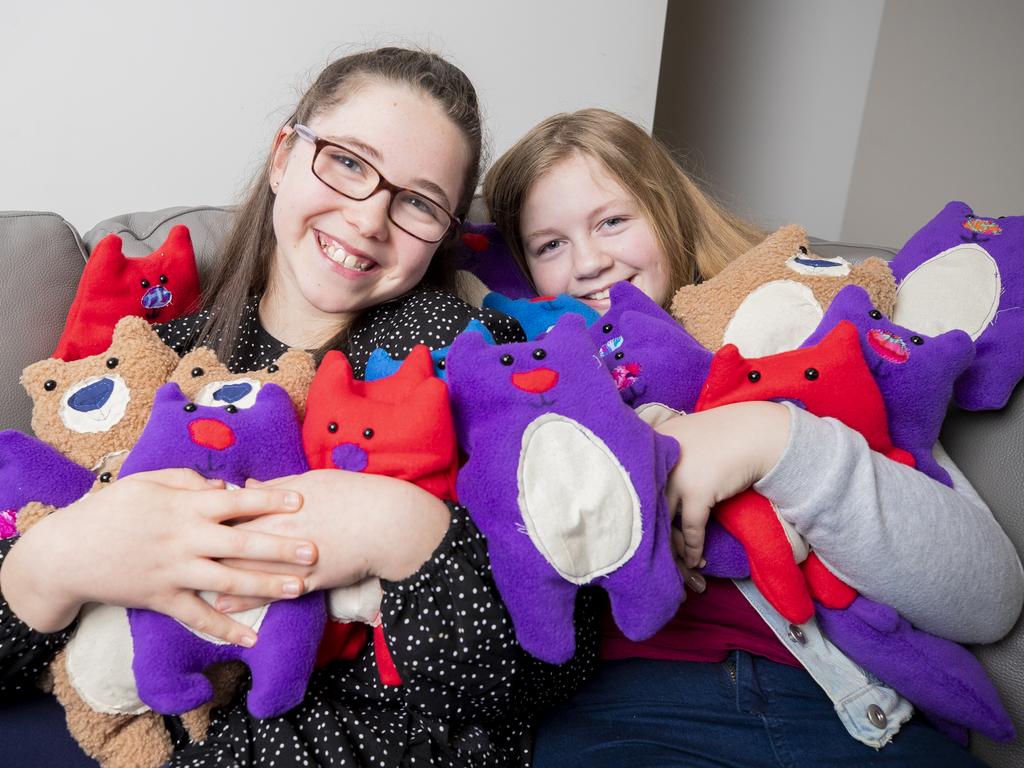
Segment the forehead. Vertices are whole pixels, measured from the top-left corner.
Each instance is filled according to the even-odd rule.
[[[406,85],[371,80],[357,86],[343,101],[311,119],[310,126],[320,137],[340,143],[357,144],[353,148],[363,154],[393,183],[415,187],[418,181],[427,180],[442,188],[454,205],[460,195],[462,183],[469,161],[469,146],[461,130],[446,114],[440,104],[431,97]]]
[[[527,221],[575,214],[586,215],[601,205],[614,200],[633,200],[631,196],[599,160],[589,155],[577,152],[559,161],[536,180],[527,192],[522,213],[524,229],[528,228]]]

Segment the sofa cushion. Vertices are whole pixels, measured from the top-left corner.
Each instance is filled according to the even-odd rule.
[[[4,351],[0,358],[0,428],[13,428],[29,433],[32,401],[18,383],[22,369],[32,363],[50,356],[55,349],[68,308],[75,293],[86,256],[84,245],[72,225],[54,212],[0,212],[0,269],[7,278],[0,283],[0,326],[3,330]]]

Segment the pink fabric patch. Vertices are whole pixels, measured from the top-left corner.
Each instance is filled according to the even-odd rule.
[[[17,535],[16,521],[17,513],[15,509],[4,509],[0,511],[0,538],[9,538]]]

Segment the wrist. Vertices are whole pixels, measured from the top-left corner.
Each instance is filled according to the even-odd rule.
[[[63,587],[61,576],[65,569],[53,565],[66,562],[48,543],[54,540],[51,534],[56,528],[51,520],[55,513],[35,525],[18,539],[0,565],[0,589],[11,610],[20,620],[38,632],[51,633],[62,630],[75,620],[82,603]]]

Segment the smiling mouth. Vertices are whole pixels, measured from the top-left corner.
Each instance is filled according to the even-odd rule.
[[[366,272],[378,265],[372,260],[354,255],[345,250],[342,244],[317,230],[316,235],[318,243],[323,253],[333,262],[348,269],[360,272]]]
[[[611,284],[601,289],[585,294],[576,297],[582,300],[597,301],[604,301],[609,299]],[[632,283],[635,277],[635,275],[623,280],[626,282]],[[615,282],[623,282],[621,280]]]

